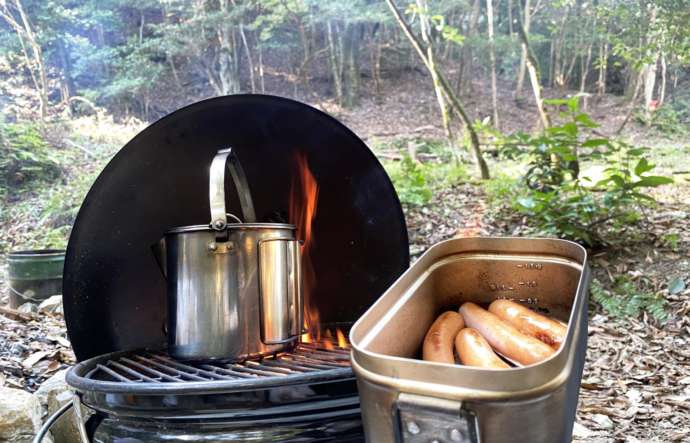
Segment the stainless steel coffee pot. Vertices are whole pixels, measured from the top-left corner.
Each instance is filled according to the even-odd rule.
[[[302,331],[302,298],[300,264],[300,250],[293,225],[272,223],[256,223],[251,195],[241,165],[230,149],[219,150],[210,167],[209,193],[211,220],[210,224],[178,227],[166,232],[157,249],[156,254],[167,278],[168,326],[168,351],[174,358],[192,360],[217,359],[240,360],[287,350],[294,344]],[[225,173],[227,164],[239,197],[244,223],[238,217],[225,213]],[[228,217],[235,220],[228,224]]]

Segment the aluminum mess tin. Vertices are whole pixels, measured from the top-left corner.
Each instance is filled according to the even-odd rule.
[[[575,243],[553,239],[503,238],[459,238],[441,242],[433,246],[397,280],[357,322],[351,330],[352,365],[357,378],[366,440],[373,443],[398,442],[570,442],[586,350],[587,332],[587,292],[590,276],[585,249]],[[488,369],[423,361],[420,352],[426,332],[438,315],[445,310],[456,310],[464,302],[470,301],[484,306],[498,298],[512,299],[568,323],[567,336],[561,348],[550,358],[538,364],[508,369]]]

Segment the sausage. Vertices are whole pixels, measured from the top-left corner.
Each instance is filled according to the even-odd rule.
[[[510,324],[517,328],[520,332],[538,339],[550,346],[555,350],[559,348],[565,339],[567,327],[557,321],[543,315],[535,312],[520,304],[509,300],[495,300],[489,307],[489,311]]]
[[[453,341],[458,332],[464,327],[464,322],[462,316],[456,312],[452,311],[447,311],[440,315],[428,330],[423,343],[423,359],[429,361],[453,364],[455,363],[453,348]]]
[[[549,346],[535,338],[524,334],[492,313],[471,302],[466,302],[460,308],[460,312],[467,326],[477,329],[480,333],[495,350],[509,359],[524,365],[528,365],[540,362],[553,355],[555,351]]]
[[[455,339],[455,348],[461,363],[465,365],[486,368],[502,369],[511,367],[499,357],[498,357],[484,337],[474,328],[464,328],[458,334]]]

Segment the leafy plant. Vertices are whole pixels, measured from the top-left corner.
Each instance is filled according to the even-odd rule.
[[[591,293],[593,301],[601,305],[604,310],[615,317],[638,317],[643,311],[647,313],[660,323],[665,323],[669,318],[668,303],[661,293],[653,293],[640,288],[636,283],[627,276],[623,275],[615,278],[612,288],[610,290],[605,288],[598,280],[594,279],[591,285]]]
[[[0,161],[0,198],[12,188],[18,188],[26,186],[35,181],[50,180],[59,176],[61,172],[59,159],[54,151],[50,148],[39,130],[38,126],[32,123],[16,123],[12,124],[0,124]]]
[[[387,171],[395,187],[401,202],[410,205],[422,205],[428,202],[432,196],[432,192],[428,185],[422,166],[416,162],[408,155],[404,155],[401,161],[388,165]]]
[[[688,115],[688,109],[678,105],[674,102],[673,104],[668,104],[661,107],[657,110],[651,113],[649,117],[643,112],[639,111],[635,114],[638,121],[641,123],[649,126],[659,134],[667,137],[672,136],[684,135],[688,133],[688,127],[690,124],[690,118]],[[690,103],[681,101],[680,105],[690,106]]]
[[[661,236],[660,241],[661,245],[670,249],[673,251],[678,251],[681,239],[680,235],[677,233],[666,233]]]
[[[580,112],[576,98],[565,100],[551,100],[550,104],[567,105],[566,122],[550,128],[536,136],[518,134],[505,140],[503,153],[510,156],[522,156],[528,158],[528,168],[523,178],[523,187],[514,187],[511,201],[513,209],[527,215],[527,220],[538,233],[572,239],[594,247],[605,245],[621,239],[625,231],[640,219],[644,207],[655,202],[654,198],[646,193],[647,189],[673,182],[671,178],[648,174],[656,167],[647,160],[648,148],[635,147],[622,141],[586,135],[583,131],[597,126],[587,114]],[[603,165],[601,176],[596,179],[580,175],[580,164],[584,161]]]

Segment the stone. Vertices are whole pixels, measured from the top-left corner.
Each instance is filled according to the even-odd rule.
[[[57,372],[51,377],[42,383],[38,390],[34,394],[42,406],[45,413],[45,420],[63,405],[72,401],[73,394],[69,387],[65,381],[65,376],[68,370],[66,369]],[[66,443],[79,442],[80,438],[76,424],[73,410],[70,409],[52,426],[51,431],[54,443]]]
[[[62,295],[54,295],[41,302],[37,309],[41,312],[58,313],[63,313],[62,302]]]
[[[605,429],[611,429],[615,426],[614,425],[613,421],[608,416],[601,414],[595,414],[591,416],[592,420],[598,424],[600,428]]]
[[[36,432],[40,429],[42,410],[38,399],[31,394],[22,390],[5,387],[0,387],[0,442],[25,443],[31,443]]]
[[[17,311],[23,313],[34,313],[38,312],[38,307],[39,306],[34,303],[30,302],[26,302],[17,308]]]

